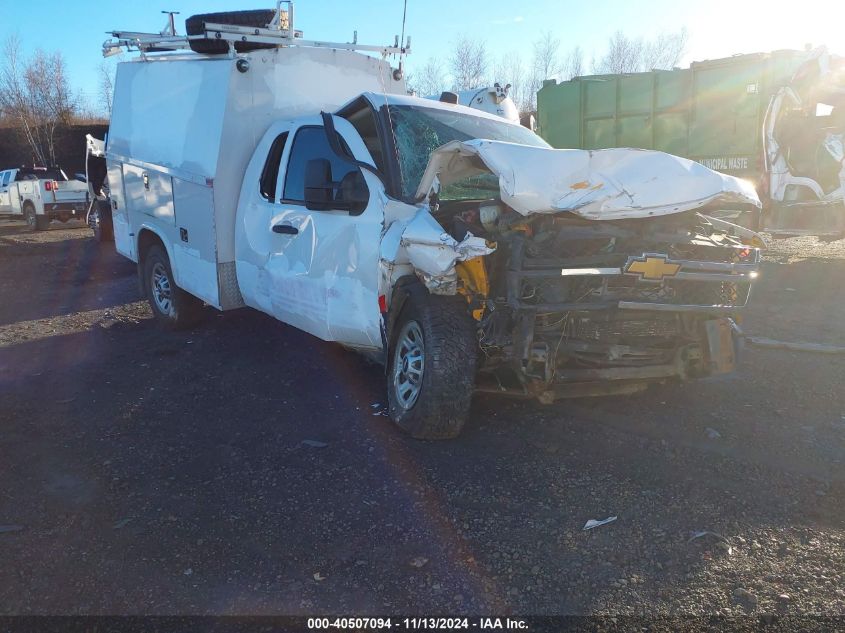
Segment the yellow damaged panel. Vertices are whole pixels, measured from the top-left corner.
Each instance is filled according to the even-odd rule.
[[[483,257],[476,257],[456,264],[456,271],[459,279],[458,292],[466,297],[469,303],[476,297],[487,298],[489,294],[489,281]],[[484,306],[472,311],[473,318],[479,321],[482,317],[484,312]]]

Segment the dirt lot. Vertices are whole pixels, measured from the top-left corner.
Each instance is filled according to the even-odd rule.
[[[448,443],[421,443],[402,436],[383,414],[382,371],[364,359],[247,310],[222,315],[210,312],[201,329],[177,334],[159,332],[138,293],[133,265],[93,242],[85,228],[56,227],[43,234],[28,234],[21,224],[0,223],[0,614],[386,614],[391,613],[452,614],[845,614],[845,401],[845,356],[749,347],[737,376],[658,387],[636,397],[565,402],[550,406],[479,396],[463,437]],[[845,346],[845,243],[819,244],[810,239],[785,241],[770,253],[744,326],[750,335]],[[611,516],[618,520],[585,533],[584,522]]]

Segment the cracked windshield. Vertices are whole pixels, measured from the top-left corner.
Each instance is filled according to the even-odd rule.
[[[464,141],[474,139],[495,140],[539,147],[549,147],[546,142],[526,128],[480,117],[431,108],[407,106],[389,106],[389,116],[394,128],[402,183],[402,195],[407,198],[414,197],[432,151],[451,141]],[[498,191],[498,177],[491,174],[464,179],[443,188],[440,193],[441,199],[461,199],[488,197]]]

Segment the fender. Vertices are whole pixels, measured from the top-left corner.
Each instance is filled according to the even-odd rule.
[[[149,232],[156,236],[163,246],[167,254],[173,276],[173,281],[178,286],[181,281],[177,266],[173,265],[174,259],[174,255],[172,251],[172,244],[165,237],[159,228],[144,221],[138,228],[135,238],[135,251],[138,257],[137,266],[137,270],[139,289],[144,296],[145,292],[143,281],[143,260],[141,250],[141,239],[145,231]]]
[[[398,279],[394,286],[388,311],[382,321],[383,325],[382,336],[383,341],[382,360],[385,372],[387,372],[389,354],[392,349],[395,337],[394,326],[399,317],[405,304],[410,296],[420,294],[425,295],[429,292],[415,275],[407,275]]]

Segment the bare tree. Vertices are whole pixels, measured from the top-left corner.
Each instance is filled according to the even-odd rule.
[[[557,76],[560,72],[562,66],[560,56],[560,40],[553,35],[551,31],[545,31],[533,44],[533,51],[530,78],[528,82],[528,90],[529,96],[526,111],[530,111],[536,108],[536,93],[542,86],[544,80]]]
[[[425,96],[438,95],[447,89],[448,83],[446,77],[446,72],[442,61],[435,57],[429,57],[425,64],[417,70],[413,71],[408,78],[408,85],[413,92],[420,96]]]
[[[452,75],[453,89],[458,90],[464,90],[482,86],[486,83],[486,76],[488,68],[488,56],[484,42],[463,35],[455,44],[449,60],[449,69]]]
[[[636,38],[628,37],[623,31],[618,30],[609,38],[607,52],[594,64],[593,72],[601,74],[616,74],[637,72],[641,70],[644,44],[642,38]]]
[[[560,76],[560,80],[566,81],[584,74],[584,55],[580,46],[575,46],[567,55],[561,66]]]
[[[536,82],[542,86],[542,81],[558,74],[561,69],[560,50],[560,40],[553,35],[550,30],[540,36],[533,44],[533,71]]]
[[[25,138],[32,149],[36,160],[42,165],[45,161],[41,146],[36,137],[35,123],[30,115],[31,110],[27,91],[24,85],[22,63],[20,56],[20,41],[16,35],[10,35],[4,43],[2,53],[2,69],[0,69],[0,103],[6,116],[13,121],[15,126]]]
[[[645,40],[641,37],[635,38],[627,36],[621,30],[614,33],[609,40],[606,54],[597,60],[593,60],[593,72],[601,74],[615,74],[641,72],[656,69],[672,69],[681,59],[685,51],[688,37],[687,30],[683,27],[678,33],[662,33],[651,40]]]
[[[60,127],[69,124],[76,107],[76,101],[71,93],[66,74],[64,60],[60,52],[47,53],[39,49],[28,61],[21,58],[19,38],[13,35],[4,42],[0,72],[0,106],[12,120],[32,150],[34,159],[41,164],[54,164],[56,159],[55,148],[56,133]]]
[[[103,60],[98,67],[99,83],[99,95],[103,112],[110,118],[112,110],[114,90],[115,71],[114,67],[105,60]]]
[[[656,69],[669,70],[675,67],[681,60],[686,50],[688,39],[688,32],[685,27],[676,33],[662,32],[653,40],[645,43],[643,50],[642,70],[652,70]]]

